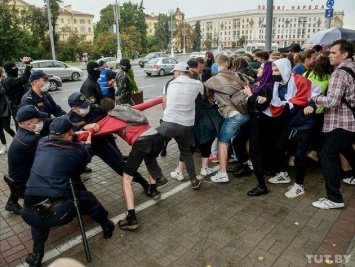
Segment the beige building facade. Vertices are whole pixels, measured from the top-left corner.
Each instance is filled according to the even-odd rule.
[[[56,32],[61,40],[65,40],[72,33],[76,33],[79,37],[88,42],[93,41],[94,36],[93,23],[94,15],[72,10],[71,5],[67,5],[60,9],[60,11],[55,28]],[[8,5],[14,5],[18,12],[19,16],[23,16],[31,5],[24,1],[20,0],[11,0]]]
[[[244,36],[244,45],[255,43],[264,43],[266,36],[266,5],[259,5],[256,9],[252,10],[226,13],[190,18],[186,19],[186,23],[189,23],[193,28],[197,21],[200,21],[202,36],[202,44],[204,45],[205,41],[210,41],[214,49],[218,47],[225,48],[231,48]],[[302,46],[306,41],[310,35],[317,31],[325,29],[328,21],[325,17],[325,6],[321,5],[294,5],[289,7],[283,6],[274,6],[273,15],[272,43],[276,43],[281,47],[286,47],[293,43],[298,43]],[[339,12],[334,12],[334,16],[331,22],[331,27],[343,27],[344,11]]]

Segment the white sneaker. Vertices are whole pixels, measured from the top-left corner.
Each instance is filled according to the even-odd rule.
[[[320,198],[319,201],[313,202],[312,205],[313,206],[317,208],[324,209],[331,209],[340,208],[344,207],[344,203],[338,203],[328,200],[330,199],[324,198]]]
[[[218,171],[216,175],[215,175],[210,178],[212,182],[220,183],[229,182],[229,178],[227,174],[228,173],[221,173]]]
[[[3,146],[0,150],[0,155],[2,155],[6,153],[7,151],[7,150],[6,146]]]
[[[317,152],[313,150],[311,151],[307,154],[307,157],[311,159],[316,162],[319,162],[319,158]]]
[[[250,169],[253,170],[253,165],[250,159],[249,159],[247,163]]]
[[[183,174],[178,171],[178,169],[176,169],[170,173],[170,176],[173,178],[178,180],[179,181],[183,181],[184,179],[184,178]]]
[[[201,168],[200,176],[201,174],[201,176],[205,176],[209,175],[213,173],[213,170],[211,168],[207,167],[205,168]]]
[[[304,188],[301,186],[295,183],[294,185],[288,187],[288,191],[285,194],[286,197],[289,198],[295,198],[299,196],[304,194],[305,192]]]
[[[295,157],[294,156],[290,156],[288,160],[288,164],[290,167],[294,167],[295,165]]]
[[[290,176],[289,178],[288,174],[284,175],[281,173],[277,173],[277,175],[273,177],[268,179],[269,182],[274,184],[285,183],[290,183],[291,181]]]
[[[350,185],[355,185],[355,177],[353,176],[349,177],[351,178],[345,178],[344,177],[343,182]]]

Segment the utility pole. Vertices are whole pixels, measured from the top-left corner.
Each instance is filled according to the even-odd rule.
[[[185,42],[186,44],[185,40],[186,36],[185,38],[186,34],[186,27],[185,20],[183,20],[183,30],[182,28],[183,32],[183,54],[186,54],[186,49],[185,45],[186,47]]]
[[[51,16],[50,5],[49,0],[47,0],[47,8],[48,22],[49,26],[50,40],[51,45],[52,59],[55,60],[56,60],[56,57],[54,43],[53,30]]]
[[[170,28],[171,32],[171,57],[174,57],[174,53],[173,40],[173,21],[172,16],[174,12],[174,10],[172,9],[170,10],[169,10],[171,18]]]
[[[115,7],[114,9],[116,25],[117,43],[117,54],[116,56],[119,61],[122,59],[122,55],[120,43],[120,34],[119,29],[120,11],[120,7],[119,2],[116,1],[118,0],[115,0]]]
[[[266,51],[270,51],[271,50],[272,38],[272,34],[273,12],[273,0],[267,0],[267,4],[266,23],[266,38],[265,49]]]

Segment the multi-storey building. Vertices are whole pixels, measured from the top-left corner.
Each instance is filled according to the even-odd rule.
[[[72,10],[70,5],[68,5],[63,8],[61,8],[59,14],[55,28],[56,32],[59,36],[61,40],[65,40],[71,33],[75,33],[79,36],[86,41],[93,41],[94,35],[93,27],[93,23],[94,15]],[[22,0],[12,0],[7,4],[14,5],[17,11],[20,16],[24,15],[28,9],[31,5],[26,2]],[[45,10],[43,7],[43,13]]]
[[[197,17],[186,19],[186,23],[189,23],[193,28],[197,21],[200,21],[202,36],[202,45],[206,41],[210,41],[213,49],[219,47],[227,48],[231,48],[239,41],[244,39],[244,45],[251,43],[261,43],[265,42],[266,34],[266,6],[259,5],[257,9],[251,10],[234,12]],[[314,5],[300,6],[296,5],[288,8],[284,6],[274,6],[273,17],[272,42],[277,44],[281,47],[286,47],[293,43],[298,43],[302,45],[306,42],[307,38],[313,33],[326,28],[325,7],[322,5]],[[340,12],[334,12],[334,16],[331,22],[331,27],[343,27],[344,11]]]

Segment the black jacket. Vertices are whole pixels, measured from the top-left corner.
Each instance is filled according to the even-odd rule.
[[[87,79],[85,80],[80,89],[80,92],[88,99],[94,104],[96,104],[100,105],[100,103],[103,98],[103,96],[101,92],[101,88],[96,78],[95,78],[90,75],[89,75]]]

